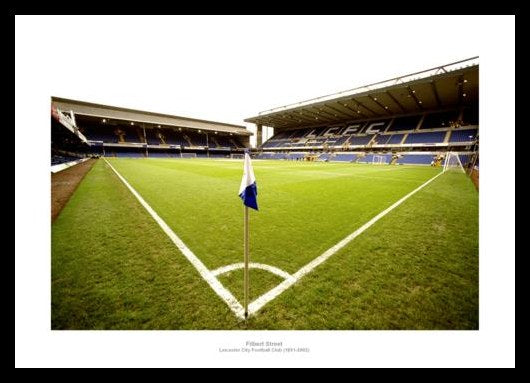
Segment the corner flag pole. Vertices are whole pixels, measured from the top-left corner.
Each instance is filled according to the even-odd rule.
[[[249,288],[249,209],[246,205],[244,208],[244,301],[245,319],[247,319],[248,315]]]
[[[244,311],[245,321],[248,317],[249,293],[249,207],[258,211],[257,196],[257,187],[249,153],[247,150],[245,153],[243,177],[241,183],[239,191],[239,197],[243,200],[244,208]]]

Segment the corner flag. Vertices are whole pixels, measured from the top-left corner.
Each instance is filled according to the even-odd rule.
[[[250,157],[248,152],[245,152],[244,163],[244,172],[239,191],[239,196],[242,198],[244,205],[253,209],[258,210],[257,201],[257,190],[256,181],[253,170]]]
[[[249,287],[250,283],[249,276],[249,207],[258,211],[257,198],[257,189],[256,182],[250,158],[249,152],[245,150],[244,165],[244,172],[239,191],[239,195],[243,201],[244,206],[244,315],[246,320],[248,316],[249,294]]]

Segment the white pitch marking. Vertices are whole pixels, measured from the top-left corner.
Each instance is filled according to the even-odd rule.
[[[278,271],[284,275],[285,280],[281,283],[249,304],[249,315],[253,315],[269,302],[274,299],[315,268],[320,265],[380,219],[442,174],[443,172],[433,177],[406,195],[389,207],[374,217],[369,221],[335,245],[291,275],[283,271],[272,266],[260,264],[253,264],[264,266],[260,268],[281,276]],[[106,159],[103,159],[129,189],[165,232],[180,250],[199,272],[201,275],[216,293],[223,299],[238,318],[244,319],[244,310],[241,304],[237,300],[219,281],[216,276],[228,271],[237,269],[242,263],[234,264],[219,268],[213,271],[209,270],[180,239],[124,178],[118,173]]]
[[[284,279],[289,279],[293,277],[290,274],[280,269],[273,266],[268,265],[259,263],[249,263],[249,267],[252,268],[261,269],[269,272],[276,275]],[[228,272],[244,268],[244,263],[237,263],[225,266],[224,266],[210,272],[216,276],[221,275]]]
[[[275,298],[315,268],[324,262],[333,255],[348,244],[359,235],[410,197],[444,173],[441,172],[430,179],[406,195],[389,207],[378,214],[358,229],[327,250],[322,254],[298,270],[291,278],[287,279],[249,304],[249,316],[255,313],[259,310],[266,304]]]
[[[204,280],[206,281],[219,297],[221,297],[238,318],[244,319],[244,309],[238,301],[219,281],[216,277],[197,257],[172,230],[165,222],[150,206],[113,166],[104,158],[104,160],[118,177],[138,200],[141,204],[159,225],[166,234],[183,254],[197,270]]]

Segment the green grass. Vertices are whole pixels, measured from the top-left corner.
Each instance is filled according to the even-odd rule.
[[[323,264],[267,305],[246,323],[239,322],[103,161],[99,160],[83,181],[52,227],[52,328],[87,329],[97,328],[154,329],[478,329],[478,195],[470,180],[462,174],[444,174],[383,218]],[[260,212],[251,211],[251,261],[268,264],[293,273],[390,205],[441,171],[430,167],[255,161],[254,168],[258,184]],[[132,185],[208,268],[213,269],[242,261],[242,204],[237,194],[242,173],[242,163],[205,160],[158,160],[110,159],[111,163]],[[251,270],[251,299],[256,298],[280,282],[281,278],[261,270]],[[242,302],[242,271],[237,270],[218,278]]]

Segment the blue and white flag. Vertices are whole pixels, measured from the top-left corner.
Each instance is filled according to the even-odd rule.
[[[244,163],[244,172],[239,191],[239,195],[242,199],[245,206],[258,210],[257,201],[257,190],[256,181],[253,170],[250,157],[248,152],[245,152]]]

